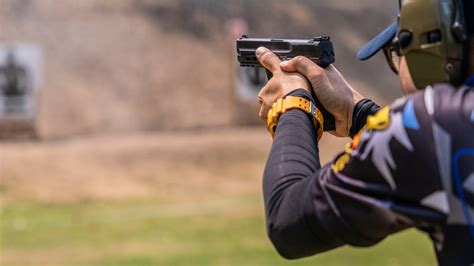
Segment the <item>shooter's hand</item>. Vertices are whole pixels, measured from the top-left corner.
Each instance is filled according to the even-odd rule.
[[[307,80],[300,73],[288,73],[281,70],[280,66],[281,60],[272,52],[266,48],[261,47],[256,50],[256,55],[262,66],[263,66],[274,75],[261,90],[258,95],[258,99],[261,106],[259,115],[262,119],[266,120],[268,112],[274,102],[291,92],[298,89],[302,89],[310,91],[310,86]]]
[[[286,72],[299,73],[306,77],[311,84],[313,90],[320,103],[334,116],[336,129],[332,134],[339,137],[345,137],[349,135],[349,130],[352,123],[352,116],[354,107],[358,101],[362,100],[363,96],[349,85],[347,82],[335,67],[331,65],[324,69],[319,66],[304,56],[299,56],[287,61],[285,61],[280,64],[282,70]]]

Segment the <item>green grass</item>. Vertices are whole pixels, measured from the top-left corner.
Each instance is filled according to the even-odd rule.
[[[0,225],[1,229],[1,248],[0,265],[119,265],[123,266],[168,265],[410,265],[434,265],[435,259],[431,244],[427,237],[413,230],[401,233],[389,238],[373,248],[355,248],[345,247],[307,259],[290,262],[281,259],[274,250],[265,234],[260,197],[247,196],[223,202],[198,202],[191,205],[170,205],[158,204],[151,199],[119,202],[88,202],[64,204],[43,204],[34,202],[9,204],[2,209]]]

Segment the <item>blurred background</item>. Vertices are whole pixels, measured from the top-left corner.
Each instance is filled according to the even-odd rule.
[[[357,62],[356,55],[359,48],[392,21],[396,16],[397,1],[364,0],[356,1],[334,0],[222,0],[218,1],[206,0],[0,0],[0,205],[0,265],[339,265],[435,265],[434,253],[427,237],[413,230],[390,237],[374,248],[368,249],[345,247],[315,257],[293,262],[285,261],[277,255],[265,233],[261,187],[261,174],[272,141],[262,122],[258,120],[257,93],[260,85],[247,86],[248,76],[238,66],[235,53],[235,39],[242,34],[257,37],[310,38],[320,35],[330,35],[336,51],[336,65],[353,86],[383,106],[400,96],[397,77],[391,73],[382,54],[367,62]],[[331,160],[349,140],[324,135],[320,149],[323,162]]]

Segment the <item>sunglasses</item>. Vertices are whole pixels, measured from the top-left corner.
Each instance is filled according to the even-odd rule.
[[[408,47],[411,42],[413,37],[412,33],[408,30],[402,29],[391,42],[386,45],[383,49],[384,54],[386,58],[388,64],[390,68],[395,74],[399,74],[400,58],[403,54],[403,49]]]
[[[394,73],[398,75],[399,73],[400,58],[401,56],[400,46],[397,40],[399,38],[395,38],[394,40],[383,48],[383,52],[390,68]]]

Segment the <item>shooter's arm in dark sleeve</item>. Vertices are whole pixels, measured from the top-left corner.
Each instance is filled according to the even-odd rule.
[[[331,205],[330,198],[326,196],[325,186],[321,185],[327,177],[329,166],[321,169],[316,136],[317,130],[310,116],[300,110],[291,110],[281,115],[277,128],[273,145],[265,169],[263,182],[267,227],[267,232],[275,247],[282,256],[288,259],[293,259],[308,256],[338,247],[347,243],[355,245],[369,245],[377,242],[382,238],[368,239],[354,234],[343,219]],[[380,108],[369,100],[361,100],[354,109],[353,125],[350,131],[357,132],[363,125],[368,115],[374,113]],[[290,95],[313,99],[305,90],[297,90]],[[345,237],[339,239],[338,235],[347,233]],[[339,234],[335,235],[334,230],[340,230]]]

